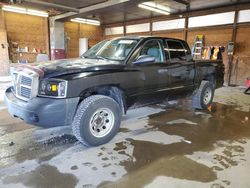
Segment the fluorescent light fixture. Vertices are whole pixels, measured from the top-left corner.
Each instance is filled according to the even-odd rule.
[[[159,4],[160,3],[150,2],[143,2],[145,3],[138,4],[138,7],[146,9],[152,11],[167,15],[170,15],[170,8]]]
[[[48,13],[43,11],[41,11],[30,9],[18,7],[12,6],[4,6],[3,5],[2,10],[7,11],[18,13],[32,15],[43,17],[48,17]]]
[[[27,14],[32,15],[44,17],[48,17],[48,13],[46,12],[40,11],[29,9],[27,9]]]
[[[2,10],[7,11],[13,12],[26,14],[26,9],[25,8],[10,6],[4,6],[3,5]]]
[[[75,18],[70,20],[73,22],[88,24],[99,26],[100,25],[100,21],[96,20],[81,18]]]

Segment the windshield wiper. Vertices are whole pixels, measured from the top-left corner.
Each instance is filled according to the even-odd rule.
[[[82,55],[81,57],[89,59],[98,59],[105,60],[109,60],[109,59],[99,55],[90,56],[86,56]]]
[[[99,55],[96,55],[95,57],[96,59],[109,60],[109,59]]]

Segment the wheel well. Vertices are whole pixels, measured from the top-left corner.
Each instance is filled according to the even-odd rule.
[[[98,86],[100,87],[96,87],[90,88],[81,92],[80,97],[80,99],[79,103],[86,98],[93,95],[102,95],[110,97],[116,101],[119,105],[121,109],[123,114],[125,115],[127,110],[126,100],[125,97],[124,93],[119,87],[115,86]]]
[[[202,80],[207,81],[208,81],[212,83],[214,88],[216,88],[216,80],[215,75],[211,75],[213,74],[207,76]]]

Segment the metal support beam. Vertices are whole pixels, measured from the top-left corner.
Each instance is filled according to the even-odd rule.
[[[60,19],[66,18],[68,17],[75,16],[79,14],[88,12],[104,8],[111,6],[112,6],[123,3],[130,1],[131,0],[108,0],[105,2],[94,5],[82,8],[77,11],[80,11],[76,13],[74,12],[70,12],[58,15],[54,17],[55,20]]]
[[[237,27],[238,18],[239,14],[239,10],[236,10],[235,13],[233,27],[231,42],[235,43],[234,44],[236,43]],[[232,72],[233,66],[233,62],[234,58],[233,55],[230,55],[229,58],[228,73],[228,84],[230,87],[231,83]]]
[[[127,36],[126,35],[127,30],[126,32],[126,26],[127,14],[128,13],[124,12],[124,16],[123,25],[123,36]]]
[[[187,6],[188,4],[189,6],[189,2],[185,0],[173,0],[173,1]]]
[[[186,11],[187,13],[185,17],[185,22],[184,35],[184,39],[187,43],[188,33],[189,18],[190,4],[190,2],[186,7]]]
[[[74,12],[69,12],[61,14],[51,17],[50,18],[54,20],[57,20],[65,18],[76,15],[78,14]]]
[[[25,0],[25,2],[29,2],[29,3],[41,5],[51,7],[62,9],[67,11],[76,12],[78,13],[79,11],[79,9],[70,7],[69,6],[61,5],[53,3],[51,3],[39,0]]]
[[[83,13],[88,12],[95,10],[101,9],[104,8],[115,5],[127,2],[130,0],[108,0],[108,1],[94,5],[79,9],[79,13]]]
[[[154,35],[153,34],[153,23],[152,18],[153,16],[151,11],[150,18],[150,23],[149,21],[150,25],[150,36]]]
[[[184,35],[184,39],[187,43],[188,33],[188,22],[189,18],[187,15],[185,18],[185,22]]]
[[[233,30],[232,37],[231,41],[235,43],[236,41],[237,29],[237,25],[239,13],[239,10],[236,10],[235,13],[234,19]]]

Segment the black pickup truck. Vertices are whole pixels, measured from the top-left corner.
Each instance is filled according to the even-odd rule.
[[[192,103],[194,108],[199,109],[204,109],[208,107],[212,101],[215,89],[223,85],[224,67],[222,60],[214,61],[194,61],[191,55],[190,49],[185,41],[176,39],[157,37],[123,37],[110,40],[106,40],[99,43],[94,46],[79,58],[58,60],[36,64],[32,66],[28,65],[19,66],[11,70],[12,78],[12,86],[6,90],[5,97],[5,102],[11,115],[22,119],[28,123],[44,127],[63,126],[67,125],[71,126],[74,134],[78,140],[84,144],[91,145],[98,145],[106,143],[113,138],[118,131],[121,120],[121,116],[126,114],[127,109],[133,106],[143,105],[153,102],[168,98],[175,98],[189,94],[193,96]]]

